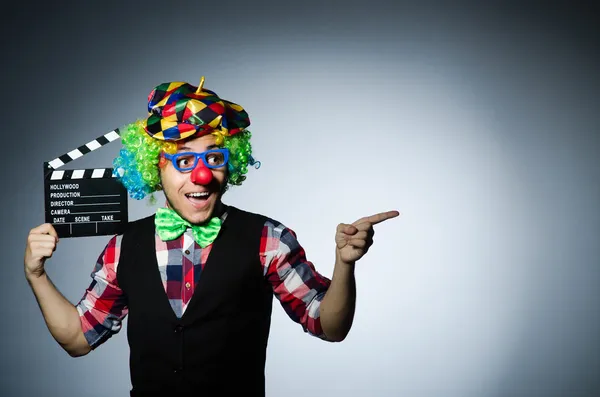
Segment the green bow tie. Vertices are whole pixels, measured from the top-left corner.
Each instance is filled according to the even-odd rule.
[[[191,228],[195,241],[203,248],[211,244],[216,238],[220,230],[222,222],[220,218],[214,217],[207,223],[200,225],[193,225],[184,219],[172,209],[168,208],[159,208],[156,213],[155,218],[155,224],[157,233],[161,240],[166,241],[175,239],[179,237],[185,232],[187,228]]]

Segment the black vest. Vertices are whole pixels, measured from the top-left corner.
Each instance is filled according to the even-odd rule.
[[[264,396],[264,371],[273,297],[272,288],[265,279],[259,257],[260,241],[266,217],[229,207],[228,215],[215,242],[190,302],[182,318],[177,318],[170,305],[162,283],[156,258],[154,215],[131,223],[123,234],[117,277],[119,285],[127,296],[129,309],[127,335],[130,348],[131,396],[169,395],[225,395],[242,390],[246,396]]]

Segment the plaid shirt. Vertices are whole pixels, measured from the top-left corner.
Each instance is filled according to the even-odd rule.
[[[271,284],[275,295],[291,319],[302,325],[304,331],[320,338],[325,339],[320,322],[320,304],[330,284],[330,280],[317,272],[313,264],[307,260],[304,250],[300,245],[293,230],[273,220],[268,220],[263,227],[259,253],[265,279]],[[93,280],[77,306],[83,331],[86,339],[93,349],[121,330],[123,320],[128,313],[127,298],[120,288],[116,278],[122,235],[112,237],[100,255],[91,275]],[[170,241],[163,241],[155,235],[156,254],[159,270],[168,299],[175,314],[179,317],[183,315],[192,296],[212,248],[212,244],[203,249],[193,240],[190,228],[180,238]]]

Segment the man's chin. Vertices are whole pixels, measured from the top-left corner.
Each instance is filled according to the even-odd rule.
[[[213,211],[212,210],[212,205],[211,208],[206,208],[206,209],[201,211],[201,212],[190,214],[188,216],[184,216],[182,215],[186,220],[192,224],[198,225],[201,224],[205,223],[209,220],[211,219]]]
[[[215,209],[218,208],[218,202],[212,202],[204,208],[200,210],[193,210],[185,214],[179,214],[185,219],[192,224],[196,225],[203,224],[209,221],[213,217],[217,215]]]

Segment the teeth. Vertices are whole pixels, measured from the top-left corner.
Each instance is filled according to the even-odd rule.
[[[198,197],[196,198],[203,197],[207,197],[209,194],[209,192],[203,192],[199,193],[188,193],[187,196],[190,197]]]

